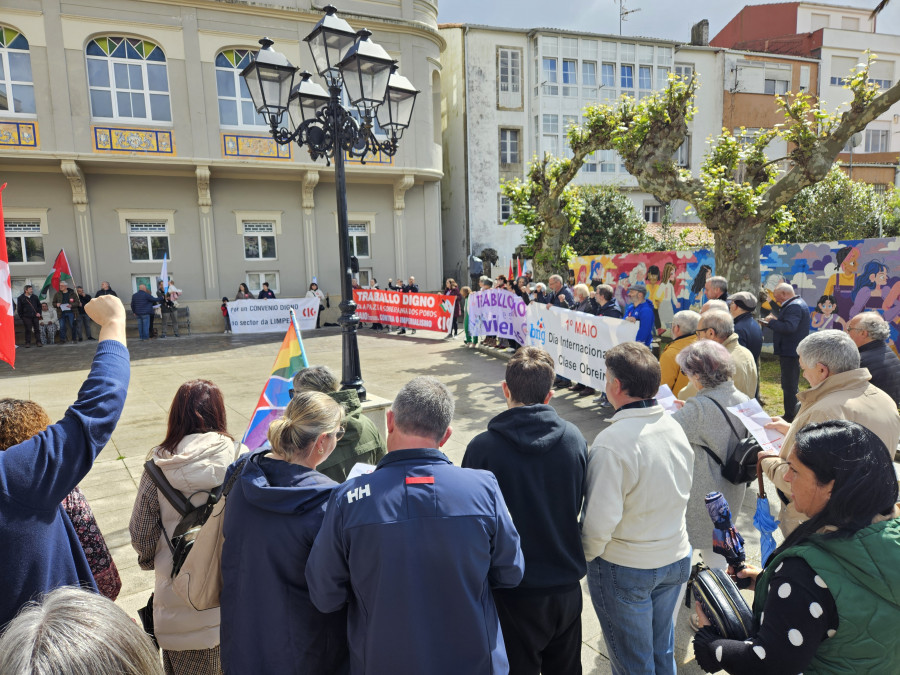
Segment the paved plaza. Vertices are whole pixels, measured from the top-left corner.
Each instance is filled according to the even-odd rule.
[[[141,342],[130,340],[132,376],[124,412],[109,445],[103,450],[89,475],[80,484],[90,502],[122,577],[123,587],[118,602],[133,618],[146,601],[153,587],[153,573],[139,570],[129,537],[128,523],[146,455],[165,436],[168,408],[178,386],[185,380],[202,377],[216,382],[224,391],[230,433],[239,438],[245,430],[284,334],[246,336],[205,334]],[[359,340],[363,375],[368,392],[391,400],[407,380],[418,375],[431,375],[445,382],[457,399],[452,436],[443,449],[455,464],[460,464],[468,441],[486,428],[489,419],[506,408],[499,384],[504,377],[505,361],[501,354],[463,348],[461,338],[444,340],[423,336],[390,336],[361,329]],[[96,342],[54,346],[17,351],[17,370],[2,366],[2,396],[32,399],[43,405],[55,421],[73,401],[89,367]],[[585,675],[596,675],[611,672],[599,624],[583,581],[584,601],[582,659]],[[590,444],[605,424],[605,415],[587,398],[564,391],[551,400],[561,416],[577,425]],[[341,373],[341,337],[338,329],[321,329],[303,336],[310,364],[324,364]],[[688,647],[692,635],[683,609],[676,630],[676,652],[680,673],[700,673]],[[759,557],[758,539],[752,523],[756,492],[748,494],[737,525],[748,541],[748,557]]]

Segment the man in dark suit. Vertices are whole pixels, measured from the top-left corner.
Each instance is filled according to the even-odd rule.
[[[40,338],[40,323],[42,308],[39,299],[33,292],[33,286],[29,284],[24,287],[24,292],[17,298],[17,312],[23,324],[24,330],[24,334],[25,348],[30,348],[32,336],[37,347],[43,347]]]
[[[783,283],[776,286],[773,295],[780,308],[778,316],[770,314],[763,320],[774,333],[774,353],[780,357],[781,383],[784,400],[784,420],[792,422],[796,414],[798,403],[797,398],[800,370],[797,346],[810,332],[810,319],[809,308],[805,301],[797,295],[790,284]]]
[[[875,311],[859,313],[851,319],[846,330],[860,352],[860,367],[868,369],[871,376],[870,383],[886,393],[900,406],[900,360],[886,342],[890,335],[890,325]]]

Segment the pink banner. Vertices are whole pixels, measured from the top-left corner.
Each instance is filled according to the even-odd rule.
[[[406,328],[450,333],[455,297],[438,294],[422,293],[403,293],[395,291],[362,289],[354,291],[354,299],[357,305],[356,312],[361,321],[386,324]]]

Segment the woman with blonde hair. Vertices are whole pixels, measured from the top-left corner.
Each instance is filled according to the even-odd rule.
[[[332,454],[344,431],[342,406],[328,395],[317,391],[302,391],[294,395],[281,418],[271,423],[267,436],[272,448],[252,454],[246,461],[228,470],[241,472],[226,500],[222,562],[223,590],[221,596],[222,624],[221,628],[222,660],[226,673],[271,673],[305,675],[328,675],[345,672],[348,665],[346,611],[322,615],[311,603],[305,572],[308,555],[324,518],[326,504],[337,483],[314,469]]]
[[[220,609],[216,608],[200,611],[194,609],[175,592],[172,579],[173,557],[170,540],[181,519],[178,510],[164,498],[145,469],[141,479],[129,527],[133,547],[138,553],[139,566],[145,570],[155,570],[155,588],[153,598],[153,614],[156,639],[163,651],[163,664],[167,675],[217,675],[222,673],[219,650]],[[209,493],[223,483],[229,465],[248,448],[228,435],[223,394],[218,386],[207,380],[198,379],[185,382],[177,391],[170,409],[167,433],[163,442],[151,451],[148,458],[161,470],[168,482],[195,506],[200,506],[208,499]]]

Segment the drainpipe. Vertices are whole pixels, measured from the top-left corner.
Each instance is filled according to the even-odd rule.
[[[469,25],[464,26],[463,48],[464,85],[463,118],[464,135],[463,139],[465,162],[465,178],[464,183],[465,207],[464,239],[466,255],[467,278],[468,276],[468,267],[469,257],[476,252],[470,250],[471,242],[471,219],[469,178],[471,171],[469,148],[468,109],[469,80],[468,61],[468,39]]]

